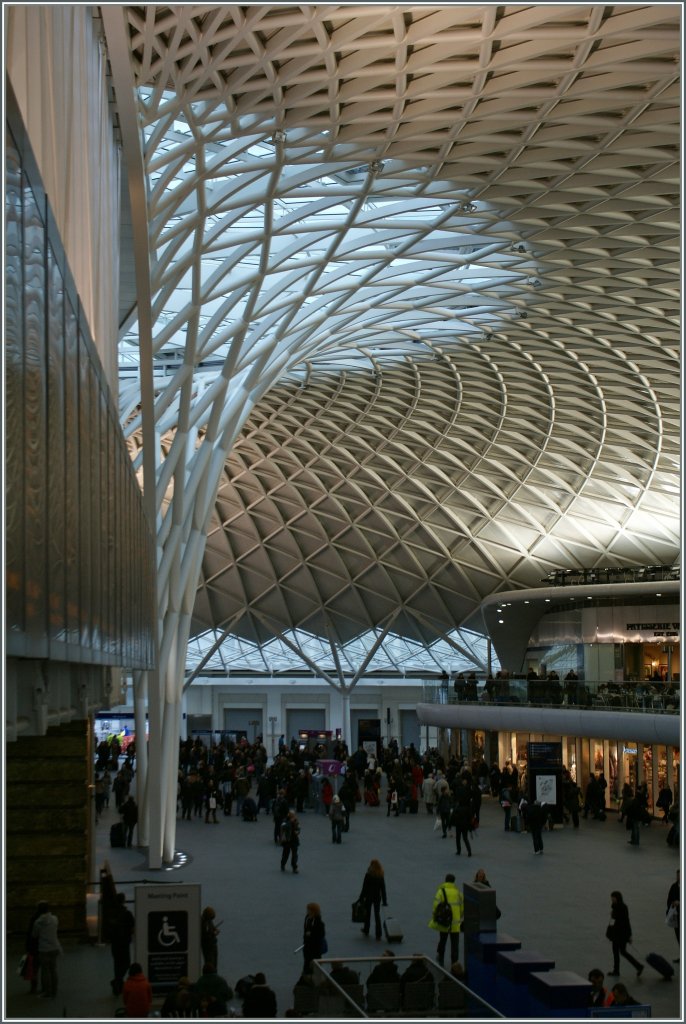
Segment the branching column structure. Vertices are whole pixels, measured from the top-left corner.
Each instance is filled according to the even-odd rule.
[[[225,631],[242,611],[244,635],[289,637],[300,627],[338,644],[393,626],[423,642],[467,623],[485,595],[534,583],[544,569],[596,561],[665,562],[678,553],[678,259],[678,135],[678,10],[658,4],[629,13],[622,8],[327,6],[207,6],[103,8],[131,186],[139,305],[138,330],[121,339],[122,417],[158,530],[159,673],[136,681],[136,713],[147,703],[150,724],[145,823],[152,867],[174,857],[176,759],[188,637],[208,625]],[[306,511],[332,555],[323,569],[309,549],[287,557],[300,565],[280,575],[259,535],[243,566],[235,556],[215,572],[230,581],[227,608],[214,614],[219,584],[197,588],[227,456],[249,446],[241,431],[269,391],[275,412],[261,421],[297,467],[282,486],[318,494]],[[313,585],[314,598],[293,601],[287,577],[297,571]],[[349,731],[351,685],[335,662]],[[288,413],[292,451],[277,428],[279,410]],[[340,589],[317,591],[318,570]],[[331,479],[347,487],[347,499],[331,493]]]

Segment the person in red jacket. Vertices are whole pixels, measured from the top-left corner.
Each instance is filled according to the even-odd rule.
[[[124,984],[122,995],[126,1011],[126,1016],[132,1018],[144,1018],[148,1016],[152,1005],[152,987],[143,972],[141,964],[137,963],[132,963],[129,968],[127,980]]]

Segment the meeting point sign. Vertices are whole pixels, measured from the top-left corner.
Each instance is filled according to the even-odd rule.
[[[166,885],[135,885],[135,959],[142,964],[144,971],[154,990],[162,991],[174,988],[179,978],[185,976],[196,978],[200,973],[200,884],[170,884]]]

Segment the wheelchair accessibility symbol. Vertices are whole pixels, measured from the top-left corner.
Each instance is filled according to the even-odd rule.
[[[167,916],[164,916],[162,927],[158,934],[158,943],[163,946],[172,946],[176,944],[180,944],[180,938],[174,926],[169,923]]]
[[[186,912],[169,912],[151,912],[148,917],[148,947],[150,952],[181,952],[186,950],[188,946],[188,921]]]

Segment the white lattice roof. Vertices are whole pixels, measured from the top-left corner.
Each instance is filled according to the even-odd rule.
[[[355,6],[309,5],[126,7],[148,181],[157,421],[163,456],[158,499],[167,563],[183,567],[183,543],[210,522],[191,633],[219,630],[255,643],[301,629],[337,647],[384,631],[426,644],[468,622],[484,596],[533,584],[553,568],[672,562],[680,553],[680,7],[676,5]],[[122,340],[122,401],[132,438],[138,428],[137,333]]]

